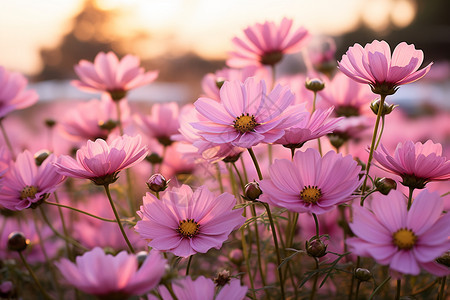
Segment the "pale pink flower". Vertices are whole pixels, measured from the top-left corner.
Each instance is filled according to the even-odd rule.
[[[397,45],[392,54],[389,46],[387,42],[374,40],[371,44],[366,44],[364,48],[360,44],[355,44],[343,55],[342,60],[338,62],[339,68],[342,72],[357,82],[368,84],[370,85],[374,93],[382,95],[390,95],[396,92],[398,86],[416,81],[426,75],[430,70],[432,63],[423,68],[418,70],[423,61],[424,56],[422,50],[416,50],[414,45],[409,45],[404,42]]]
[[[157,139],[160,144],[164,146],[168,146],[173,143],[171,136],[178,133],[179,126],[179,108],[178,104],[174,102],[168,103],[157,103],[153,104],[150,115],[140,114],[136,115],[134,119],[145,135],[151,138]]]
[[[334,111],[332,107],[325,111],[317,110],[312,114],[305,112],[305,117],[297,124],[285,130],[285,134],[279,140],[275,141],[275,144],[280,144],[287,148],[298,148],[302,147],[304,143],[310,140],[319,138],[323,136],[332,132],[336,129],[340,122],[342,118],[329,118],[330,114]]]
[[[357,189],[361,182],[358,177],[361,169],[350,155],[344,157],[340,154],[330,151],[321,157],[317,150],[310,148],[304,152],[298,151],[294,154],[293,162],[285,159],[277,160],[269,167],[270,179],[265,179],[260,182],[260,186],[263,192],[261,201],[267,202],[272,205],[286,208],[291,211],[302,213],[306,212],[311,213],[320,214],[333,209],[336,205],[350,200],[353,192]]]
[[[145,72],[143,68],[139,66],[140,62],[138,57],[131,55],[126,55],[119,61],[118,57],[112,52],[105,53],[100,51],[95,58],[94,63],[82,59],[75,67],[75,71],[81,80],[75,80],[71,83],[77,87],[88,92],[108,92],[113,100],[119,100],[125,97],[127,92],[132,89],[148,84],[154,81],[158,75],[158,71],[153,71]]]
[[[165,271],[166,262],[157,251],[151,251],[141,266],[138,269],[138,261],[136,255],[126,253],[124,250],[115,256],[109,254],[105,254],[101,248],[96,247],[92,250],[76,258],[76,264],[65,258],[55,264],[68,282],[85,293],[95,295],[105,299],[121,299],[125,299],[132,295],[140,295],[149,291],[158,285]]]
[[[27,84],[27,80],[22,74],[14,72],[7,71],[4,67],[0,66],[0,118],[4,117],[13,111],[26,108],[36,103],[38,99],[38,94],[33,90],[24,90]]]
[[[11,210],[22,210],[29,207],[35,207],[47,198],[66,177],[58,173],[57,169],[54,165],[56,158],[53,154],[46,158],[40,166],[37,166],[34,156],[27,149],[24,152],[19,154],[15,162],[11,164],[8,171],[4,177],[3,186],[0,191],[0,205]]]
[[[187,257],[196,253],[205,253],[212,248],[219,249],[232,231],[240,227],[246,221],[242,215],[242,209],[232,210],[237,201],[231,194],[225,193],[217,197],[204,186],[199,187],[194,193],[188,185],[183,185],[179,188],[174,188],[165,192],[161,200],[149,193],[143,198],[143,203],[138,214],[142,220],[138,221],[135,228],[142,238],[150,240],[148,246],[161,251],[167,251],[182,257]]]
[[[229,143],[236,147],[249,148],[260,143],[272,143],[279,139],[284,133],[284,129],[289,127],[300,121],[302,111],[304,111],[300,105],[291,105],[294,99],[294,95],[290,92],[289,88],[278,85],[267,95],[265,81],[256,81],[252,76],[243,83],[238,81],[225,82],[220,90],[221,102],[219,103],[213,99],[205,98],[199,98],[194,104],[197,111],[208,121],[195,122],[191,123],[192,127],[200,131],[197,133],[206,140],[216,144]]]
[[[251,65],[274,65],[282,59],[284,54],[293,53],[298,52],[305,44],[309,38],[309,33],[305,28],[301,27],[294,31],[291,31],[293,20],[284,18],[278,26],[273,22],[257,23],[253,26],[248,27],[244,29],[245,39],[235,37],[232,41],[236,50],[228,53],[230,57],[227,60],[227,65],[234,68],[240,68]]]
[[[347,243],[355,254],[362,256],[370,256],[383,265],[388,265],[391,269],[405,274],[418,275],[421,268],[441,277],[449,274],[448,268],[438,269],[434,268],[434,260],[450,248],[450,214],[442,215],[443,199],[436,193],[432,193],[425,190],[418,194],[414,200],[409,211],[407,209],[407,200],[401,192],[392,190],[387,196],[378,193],[374,194],[371,204],[371,211],[366,208],[355,205],[353,209],[353,222],[349,224],[356,237],[348,239]]]
[[[105,140],[98,139],[94,142],[88,140],[86,145],[79,149],[76,153],[76,160],[67,155],[62,155],[59,160],[55,165],[58,169],[58,172],[69,177],[89,179],[98,185],[103,185],[112,183],[116,181],[118,173],[122,170],[132,167],[144,159],[148,152],[145,146],[141,146],[141,136],[139,135],[132,137],[126,135],[115,138],[109,145]]]
[[[308,46],[308,50],[309,58],[315,70],[325,74],[330,75],[336,70],[336,59],[335,61],[336,44],[333,38],[329,37],[323,37],[313,40]]]
[[[94,99],[89,101],[78,104],[75,109],[68,111],[59,123],[65,135],[74,140],[94,140],[98,138],[106,139],[114,126],[117,125],[117,106],[111,99],[109,96],[102,96],[101,100]],[[127,123],[130,117],[130,109],[127,101],[122,101],[119,103],[121,111],[121,123]]]
[[[427,183],[431,181],[442,181],[450,179],[450,162],[447,158],[442,156],[442,145],[438,143],[436,144],[429,140],[423,144],[418,141],[415,145],[412,141],[408,141],[398,144],[393,156],[391,156],[385,147],[381,143],[380,148],[374,152],[374,157],[381,166],[382,170],[401,176],[403,181],[402,184],[411,188],[416,188],[420,189],[424,188]]]
[[[210,279],[201,276],[194,280],[190,277],[176,280],[172,285],[173,291],[176,296],[179,300],[241,300],[245,298],[248,288],[245,286],[241,286],[239,279],[232,279],[229,283],[224,285],[216,295],[214,282]],[[165,286],[160,286],[159,290],[163,300],[174,300]]]

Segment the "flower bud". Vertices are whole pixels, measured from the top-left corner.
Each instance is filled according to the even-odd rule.
[[[436,259],[436,262],[447,267],[450,267],[450,251],[448,251]]]
[[[327,245],[325,245],[323,241],[319,239],[315,239],[311,241],[306,241],[305,247],[306,247],[307,254],[310,256],[318,258],[323,257],[325,254],[326,256]]]
[[[216,82],[216,85],[219,90],[223,85],[225,82],[225,80],[224,79],[220,79],[218,78]]]
[[[262,192],[259,186],[258,182],[254,181],[252,182],[247,183],[244,189],[244,193],[245,197],[249,200],[254,201],[259,198],[259,197],[262,193]]]
[[[236,265],[241,265],[244,260],[243,254],[241,249],[234,249],[229,253],[228,257],[229,256],[230,261]]]
[[[222,162],[229,163],[233,163],[237,161],[240,157],[242,152],[240,152],[234,155],[230,155],[222,159],[224,161]]]
[[[104,130],[111,131],[118,126],[118,122],[110,119],[111,120],[105,121],[99,121],[98,126],[99,128]]]
[[[362,268],[357,268],[354,273],[355,276],[358,280],[363,281],[367,281],[371,279],[372,278],[372,274],[371,273],[368,269]]]
[[[154,174],[148,179],[146,183],[148,187],[151,191],[156,192],[164,191],[168,186],[167,182],[165,178],[162,174],[157,173],[155,174]]]
[[[145,158],[146,160],[152,164],[159,164],[163,162],[163,158],[158,154],[153,152],[154,153],[152,153]]]
[[[324,89],[325,85],[323,81],[317,78],[312,78],[314,79],[307,79],[305,83],[305,87],[309,90],[316,92],[320,91]]]
[[[8,237],[7,246],[9,250],[14,251],[21,252],[25,250],[30,243],[30,241],[26,238],[22,232],[11,232]]]
[[[34,155],[35,162],[37,166],[40,166],[51,153],[47,150],[43,150],[36,152]]]
[[[217,276],[217,277],[214,278],[214,283],[215,283],[217,287],[222,287],[229,283],[231,279],[230,274],[231,273],[227,270],[222,270],[224,271],[219,272]]]
[[[382,177],[384,178],[376,178],[374,182],[377,190],[378,191],[382,194],[384,195],[388,195],[391,190],[394,189],[394,191],[397,187],[397,185],[396,181],[390,178]]]
[[[398,105],[390,105],[386,102],[384,102],[381,114],[382,116],[390,114]],[[373,101],[372,102],[370,106],[371,109],[374,113],[376,116],[378,113],[381,99],[377,99]]]
[[[5,281],[0,284],[0,297],[10,299],[10,298],[14,298],[16,297],[15,293],[16,294],[13,283],[10,281]]]

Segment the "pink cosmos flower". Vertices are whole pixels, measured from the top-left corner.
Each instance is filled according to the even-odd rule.
[[[436,144],[429,140],[423,144],[419,142],[415,144],[411,141],[398,144],[393,156],[392,157],[381,143],[380,148],[374,152],[374,157],[385,171],[401,176],[403,180],[402,184],[411,188],[416,188],[420,189],[424,188],[427,183],[431,181],[441,181],[450,179],[450,162],[447,158],[442,156],[442,145],[438,143]]]
[[[187,257],[198,252],[205,253],[212,248],[219,249],[232,231],[240,227],[246,221],[242,216],[242,209],[232,210],[237,201],[232,195],[225,193],[216,197],[204,186],[199,187],[194,193],[188,185],[184,185],[165,192],[161,200],[149,193],[143,198],[143,203],[138,214],[142,220],[138,221],[135,228],[142,238],[149,240],[149,246],[162,251],[168,251],[180,257]]]
[[[27,84],[27,80],[21,73],[11,72],[7,71],[4,67],[0,66],[0,118],[4,117],[11,112],[15,110],[27,108],[37,102],[38,98],[38,94],[33,90],[24,91]]]
[[[76,108],[69,111],[60,122],[62,126],[63,131],[69,138],[77,140],[94,140],[98,138],[106,139],[112,129],[114,129],[117,122],[117,105],[107,96],[102,96],[101,100],[94,99],[88,102],[78,104]],[[126,124],[129,119],[130,115],[130,109],[127,101],[122,101],[119,103],[121,111],[121,122]]]
[[[371,204],[372,213],[366,208],[354,205],[353,222],[349,224],[356,237],[348,239],[347,243],[355,254],[373,257],[379,264],[388,265],[393,270],[406,274],[418,275],[421,267],[436,275],[441,276],[450,274],[448,268],[444,268],[439,271],[434,268],[434,260],[449,249],[450,243],[448,237],[450,233],[450,214],[442,215],[443,201],[437,192],[432,193],[425,190],[418,194],[414,200],[409,211],[407,209],[407,203],[403,193],[393,190],[386,196],[379,193],[374,194],[374,198]]]
[[[269,168],[270,179],[262,180],[260,186],[263,192],[263,196],[261,201],[277,206],[286,208],[292,211],[302,213],[306,212],[310,213],[321,214],[332,209],[338,204],[348,201],[361,182],[358,177],[360,168],[350,155],[344,157],[340,154],[330,151],[321,157],[317,150],[310,148],[304,152],[298,151],[295,154],[292,162],[286,159],[276,160]]]
[[[178,133],[179,123],[179,109],[178,104],[174,102],[164,103],[161,104],[157,103],[153,104],[151,111],[151,115],[147,116],[142,114],[137,115],[134,119],[141,129],[146,136],[157,139],[160,144],[164,146],[168,146],[172,144],[171,136]]]
[[[115,256],[109,254],[105,254],[101,248],[97,247],[92,250],[76,258],[76,263],[72,263],[69,259],[64,258],[56,264],[61,273],[68,282],[85,293],[98,296],[102,299],[125,299],[132,295],[140,295],[149,291],[158,285],[165,271],[166,262],[157,251],[151,251],[139,269],[136,256],[123,251]]]
[[[75,67],[75,71],[81,80],[75,80],[71,83],[77,87],[88,92],[108,92],[113,100],[119,100],[125,97],[127,92],[132,89],[148,84],[154,81],[158,75],[158,71],[153,71],[145,72],[143,68],[139,67],[140,61],[138,57],[131,55],[126,55],[119,61],[118,57],[112,52],[105,53],[100,51],[95,58],[94,63],[82,59]]]
[[[266,22],[263,24],[258,23],[251,27],[247,27],[244,31],[245,35],[245,40],[235,37],[232,41],[235,47],[235,51],[229,52],[230,56],[226,62],[228,66],[235,68],[240,68],[251,65],[274,65],[280,61],[285,54],[298,52],[305,44],[309,38],[309,33],[305,28],[301,27],[295,31],[291,31],[293,20],[284,18],[278,26],[273,22]]]
[[[220,90],[221,102],[219,103],[213,99],[205,98],[199,98],[194,104],[197,111],[208,121],[196,122],[191,123],[192,127],[200,131],[197,133],[206,140],[216,144],[229,143],[236,147],[249,148],[262,142],[267,143],[273,143],[284,135],[284,129],[289,127],[300,121],[301,114],[304,110],[302,106],[298,105],[290,106],[295,97],[290,91],[288,87],[283,87],[279,84],[266,96],[266,86],[264,81],[257,81],[252,77],[247,79],[244,83],[237,81],[225,82]]]
[[[285,135],[274,143],[276,144],[280,144],[288,148],[300,148],[306,142],[310,140],[319,138],[323,136],[332,132],[339,124],[342,118],[337,118],[329,119],[330,114],[333,112],[333,106],[325,111],[320,110],[316,110],[312,115],[308,112],[305,113],[305,117],[297,124],[285,130]]]
[[[98,139],[94,142],[89,140],[86,145],[77,151],[76,156],[76,160],[67,155],[61,156],[55,165],[58,169],[58,172],[69,177],[89,179],[98,185],[103,185],[115,182],[118,178],[117,176],[120,171],[131,167],[142,161],[148,152],[145,146],[141,146],[141,136],[139,135],[132,137],[125,135],[116,138],[109,144],[104,140]]]
[[[22,210],[29,207],[35,207],[49,196],[66,177],[58,173],[54,164],[57,158],[53,155],[48,156],[40,166],[37,166],[33,154],[26,149],[24,152],[19,154],[15,162],[11,164],[8,171],[4,177],[3,186],[0,192],[0,205],[11,210]]]
[[[390,95],[395,93],[398,88],[398,86],[416,81],[426,75],[430,70],[432,63],[423,68],[418,70],[423,61],[423,51],[415,49],[414,45],[409,45],[404,42],[397,45],[391,57],[391,51],[387,42],[374,40],[371,44],[366,44],[364,48],[360,44],[355,44],[343,55],[342,60],[338,62],[339,68],[342,72],[357,82],[368,84],[370,85],[374,93],[382,95]]]
[[[241,286],[239,279],[232,279],[229,283],[224,285],[216,295],[215,292],[215,283],[210,279],[201,276],[194,280],[190,277],[187,277],[183,279],[176,280],[172,285],[173,291],[178,300],[190,300],[194,299],[199,300],[240,300],[244,299],[248,289],[246,286]],[[160,286],[159,290],[163,300],[174,300],[165,286]]]

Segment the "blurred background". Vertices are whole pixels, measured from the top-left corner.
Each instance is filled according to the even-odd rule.
[[[139,55],[146,70],[160,70],[160,74],[153,87],[136,92],[132,97],[139,98],[151,97],[155,101],[195,101],[200,92],[200,81],[205,74],[224,67],[227,52],[232,49],[231,39],[235,36],[242,36],[242,30],[256,22],[273,21],[277,23],[285,16],[294,19],[294,26],[305,26],[317,40],[332,36],[337,45],[336,59],[340,60],[343,53],[355,43],[365,44],[376,39],[385,39],[392,47],[402,41],[413,43],[426,54],[424,64],[435,61],[432,71],[439,79],[448,82],[450,71],[448,60],[450,52],[450,21],[448,17],[450,0],[281,0],[233,0],[221,1],[199,0],[16,0],[1,2],[0,19],[0,64],[8,69],[21,72],[29,78],[43,100],[53,100],[59,98],[81,98],[90,96],[71,88],[68,80],[77,78],[72,68],[81,59],[92,61],[98,52],[112,50],[120,57],[128,53]],[[450,92],[449,84],[443,84],[437,95],[432,96],[440,105],[449,108],[447,96]],[[416,91],[409,92],[402,88],[403,98],[416,95]],[[302,60],[300,55],[286,63],[291,63]]]

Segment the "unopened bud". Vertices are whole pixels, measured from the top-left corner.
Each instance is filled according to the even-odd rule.
[[[149,254],[145,251],[141,251],[136,254],[136,258],[138,263],[138,268],[140,268],[146,259],[148,255]]]
[[[51,154],[50,151],[46,150],[43,150],[36,152],[34,155],[35,162],[37,166],[40,166],[49,156]]]
[[[148,187],[151,191],[156,192],[164,191],[168,186],[167,181],[163,175],[158,173],[154,174],[148,179],[146,183]]]
[[[216,85],[219,90],[223,85],[225,82],[225,80],[219,80],[219,78],[216,82]]]
[[[234,249],[229,253],[228,257],[229,256],[230,261],[236,265],[241,265],[244,259],[243,254],[241,249]]]
[[[152,164],[159,164],[163,162],[163,158],[158,154],[156,153],[152,153],[145,158],[145,159]]]
[[[390,178],[382,177],[384,178],[376,178],[374,183],[377,190],[378,191],[382,194],[384,195],[388,195],[391,190],[394,189],[394,191],[397,187],[397,185],[396,181]]]
[[[246,198],[252,201],[253,201],[257,200],[262,193],[262,192],[259,186],[258,182],[254,181],[253,182],[247,183],[244,189],[244,194]]]
[[[227,270],[222,270],[224,271],[219,272],[216,278],[214,278],[214,282],[218,287],[222,287],[229,283],[231,279],[230,274],[231,273]]]
[[[323,241],[319,239],[315,239],[311,241],[306,241],[306,245],[305,245],[307,253],[310,256],[318,258],[323,257],[325,254],[326,256],[327,245],[325,245]]]
[[[371,273],[368,269],[362,268],[357,268],[354,273],[356,278],[361,281],[367,281],[371,279],[372,278],[372,274]]]
[[[383,106],[381,113],[381,116],[387,115],[391,113],[398,105],[389,105],[386,101],[385,103],[384,101]],[[376,99],[371,103],[370,107],[374,114],[378,115],[378,112],[380,105],[381,100],[380,99]]]
[[[312,78],[314,79],[307,79],[305,83],[305,87],[309,90],[316,92],[320,91],[324,89],[325,85],[323,81],[317,78]]]
[[[30,243],[30,241],[26,238],[22,232],[11,232],[8,237],[7,246],[9,250],[14,251],[21,252],[25,250]]]
[[[448,251],[436,259],[436,262],[447,267],[450,267],[450,251]]]

